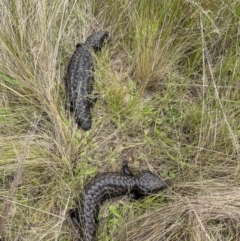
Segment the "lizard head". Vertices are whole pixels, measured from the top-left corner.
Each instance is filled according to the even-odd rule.
[[[99,31],[97,32],[96,32],[89,36],[86,40],[85,44],[86,44],[91,47],[94,47],[92,48],[96,51],[99,51],[103,45],[104,44],[104,40],[108,37],[108,32],[104,31]]]
[[[91,127],[91,120],[86,120],[80,119],[82,120],[77,119],[78,128],[79,127],[80,127],[84,130],[89,130]]]
[[[159,177],[150,171],[146,170],[144,171],[142,171],[137,178],[137,182],[138,190],[139,192],[145,195],[152,193],[155,193],[167,187],[166,183],[162,181]]]
[[[82,128],[84,130],[89,130],[91,127],[91,118],[90,114],[84,117],[86,118],[84,118],[81,116],[76,114],[75,117],[76,115],[76,120],[78,127]]]

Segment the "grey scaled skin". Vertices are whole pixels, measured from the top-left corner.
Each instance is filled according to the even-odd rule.
[[[136,198],[148,195],[152,193],[155,193],[167,187],[167,185],[157,176],[150,171],[146,170],[140,172],[138,176],[134,176],[132,172],[129,170],[127,161],[123,161],[122,165],[123,173],[114,172],[104,173],[98,175],[90,181],[90,182],[85,188],[77,204],[77,208],[70,211],[69,214],[72,220],[79,228],[79,230],[82,235],[81,240],[86,241],[96,241],[95,237],[97,228],[97,221],[100,205],[107,199],[113,197],[120,196],[125,194],[130,193],[131,197]]]
[[[91,119],[90,108],[93,101],[88,97],[92,93],[94,81],[93,72],[94,69],[93,60],[91,53],[92,49],[96,52],[101,50],[105,40],[108,36],[108,32],[104,31],[100,31],[94,33],[88,37],[84,43],[80,43],[76,45],[76,50],[72,56],[68,66],[66,82],[66,88],[68,99],[67,107],[68,105],[71,111],[74,111],[75,115],[75,119],[79,127],[85,130],[91,129]]]

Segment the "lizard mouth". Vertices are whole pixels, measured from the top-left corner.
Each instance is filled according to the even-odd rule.
[[[80,127],[84,130],[89,130],[91,127],[91,119],[90,117],[86,119],[81,118],[77,118],[76,122],[77,122],[78,127]]]

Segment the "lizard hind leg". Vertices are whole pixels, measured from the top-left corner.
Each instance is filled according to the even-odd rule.
[[[128,163],[125,159],[122,163],[122,165],[123,173],[128,176],[134,176],[134,175],[130,170],[128,166]],[[143,197],[145,196],[142,194],[137,190],[131,190],[129,194],[131,199],[133,199],[137,200],[142,198]]]
[[[130,170],[128,166],[128,163],[125,159],[122,163],[122,169],[124,174],[128,176],[134,176],[134,175]]]
[[[91,96],[90,96],[87,98],[89,106],[90,107],[91,107],[95,104],[98,99],[98,95],[93,95]]]
[[[75,209],[71,209],[68,213],[71,219],[75,225],[79,226],[80,224],[79,213],[77,208]]]

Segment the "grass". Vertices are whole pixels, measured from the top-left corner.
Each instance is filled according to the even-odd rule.
[[[168,189],[139,202],[130,200],[126,196],[106,203],[101,207],[98,240],[164,240],[229,241],[239,240],[239,214],[240,156],[239,148],[240,124],[239,79],[240,75],[239,60],[239,34],[240,4],[236,1],[223,0],[207,2],[195,0],[151,1],[140,0],[134,1],[66,1],[11,1],[0,2],[0,148],[1,152],[0,163],[0,235],[2,240],[77,240],[76,232],[66,217],[67,211],[74,207],[74,199],[78,197],[86,180],[92,177],[98,172],[120,171],[122,159],[127,159],[135,172],[144,169],[149,169],[160,175],[169,185]],[[94,90],[99,97],[92,110],[93,122],[92,128],[88,133],[78,129],[73,119],[65,110],[65,96],[64,81],[67,65],[77,43],[83,41],[93,32],[99,30],[107,30],[110,34],[109,42],[95,58],[95,82]]]

